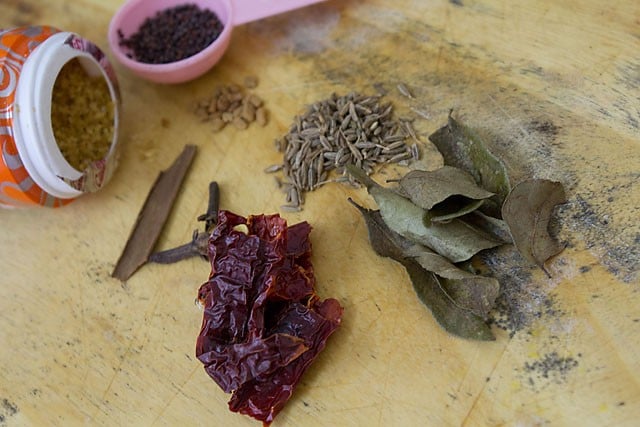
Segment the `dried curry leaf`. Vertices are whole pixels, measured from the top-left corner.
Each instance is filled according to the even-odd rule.
[[[416,244],[392,231],[385,223],[381,215],[379,210],[373,210],[367,209],[355,203],[352,199],[348,199],[350,203],[358,209],[362,215],[367,226],[368,234],[371,245],[373,249],[379,256],[386,257],[399,261],[404,260],[406,251]]]
[[[477,210],[476,210],[467,215],[462,218],[465,222],[486,233],[493,237],[495,239],[507,243],[513,243],[513,241],[507,223],[503,220],[489,216]]]
[[[445,201],[453,196],[461,196],[466,199],[479,200],[491,198],[494,194],[478,186],[475,182],[473,177],[467,172],[459,168],[445,165],[441,168],[433,171],[429,171],[415,170],[408,173],[400,179],[399,184],[403,191],[413,203],[427,210],[431,210],[437,205]]]
[[[496,340],[490,328],[481,318],[470,311],[462,308],[455,304],[442,290],[443,287],[438,278],[434,273],[424,270],[418,263],[412,260],[406,260],[402,263],[410,277],[415,291],[420,299],[431,311],[434,317],[444,329],[453,334],[463,338],[487,341]]]
[[[473,200],[463,205],[456,203],[448,204],[440,209],[434,209],[428,212],[428,220],[432,223],[445,223],[451,221],[452,219],[462,217],[476,210],[484,204],[484,200]]]
[[[444,329],[450,333],[464,338],[482,340],[491,340],[495,339],[488,325],[483,321],[482,317],[474,314],[472,310],[464,308],[445,292],[448,285],[435,274],[424,269],[414,258],[411,254],[416,250],[416,244],[396,233],[387,226],[380,212],[363,208],[350,200],[353,205],[360,211],[366,223],[372,248],[378,255],[396,260],[404,266],[411,279],[413,287],[422,303],[427,306],[436,320]],[[456,273],[447,273],[448,266],[440,269],[443,274],[452,276]]]
[[[448,260],[420,245],[415,245],[404,252],[411,257],[426,270],[434,273],[439,277],[443,292],[460,308],[470,311],[483,319],[487,319],[490,311],[494,306],[500,291],[499,282],[494,278],[477,275],[461,269],[452,264]]]
[[[349,173],[366,187],[375,200],[386,225],[395,232],[412,241],[426,246],[455,263],[466,260],[482,250],[498,246],[502,242],[495,241],[485,234],[460,220],[455,219],[445,224],[433,223],[430,227],[425,224],[426,211],[394,191],[378,185],[360,169],[348,164],[347,169]]]
[[[447,124],[428,137],[434,144],[443,156],[445,164],[464,170],[471,174],[478,185],[486,190],[496,194],[481,208],[486,213],[497,218],[500,214],[500,208],[510,189],[508,176],[505,165],[500,159],[493,155],[484,142],[473,130],[455,120],[450,114]]]
[[[564,189],[561,183],[542,179],[532,179],[518,183],[506,199],[502,208],[503,217],[508,226],[516,247],[525,258],[541,267],[545,273],[549,275],[544,265],[548,259],[558,254],[563,249],[562,245],[551,236],[548,231],[548,224],[555,206],[566,202],[566,197]]]

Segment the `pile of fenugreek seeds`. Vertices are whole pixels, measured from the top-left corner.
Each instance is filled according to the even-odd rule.
[[[103,77],[90,77],[79,62],[74,59],[63,66],[55,82],[52,94],[51,113],[52,128],[55,140],[62,154],[70,165],[81,172],[88,167],[91,162],[105,158],[111,146],[114,134],[115,107],[107,83]]]
[[[376,165],[388,163],[407,163],[411,159],[418,159],[419,153],[415,133],[409,121],[394,119],[393,114],[393,105],[389,103],[381,103],[381,95],[370,96],[353,93],[344,96],[332,95],[327,99],[312,104],[303,115],[297,116],[288,133],[283,138],[275,140],[277,149],[284,153],[283,163],[268,167],[264,172],[276,172],[282,170],[285,176],[282,188],[286,195],[287,204],[280,207],[286,211],[299,211],[304,201],[304,192],[314,190],[328,182],[346,182],[350,178],[344,174],[344,165],[353,164],[371,174]],[[343,176],[331,179],[328,174],[333,170]],[[410,145],[406,143],[408,138],[413,138],[415,142]]]
[[[232,124],[238,129],[246,129],[251,123],[255,122],[264,127],[268,122],[268,113],[261,98],[254,94],[247,93],[244,89],[252,89],[256,87],[258,83],[257,78],[252,76],[245,78],[244,87],[234,84],[220,85],[216,87],[211,97],[201,100],[196,107],[196,113],[203,121],[207,121],[212,123],[214,131],[218,132],[224,128],[227,124]]]

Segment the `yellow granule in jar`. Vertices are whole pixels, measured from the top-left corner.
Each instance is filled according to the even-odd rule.
[[[77,59],[73,59],[63,66],[55,82],[52,95],[51,116],[53,132],[58,146],[62,154],[71,166],[80,171],[85,170],[91,162],[104,158],[108,153],[114,134],[114,106],[107,83],[101,75],[95,77],[89,76],[83,67]]]

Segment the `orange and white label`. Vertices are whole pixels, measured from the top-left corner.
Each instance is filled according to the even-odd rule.
[[[18,152],[14,138],[13,127],[13,120],[15,109],[14,101],[19,77],[24,63],[32,51],[41,43],[59,30],[46,26],[30,26],[0,32],[0,205],[18,207],[38,205],[56,207],[69,203],[71,200],[59,199],[47,193],[34,182],[25,168]]]

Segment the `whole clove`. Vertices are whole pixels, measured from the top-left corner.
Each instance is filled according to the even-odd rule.
[[[154,253],[150,255],[149,262],[164,264],[171,264],[186,259],[199,256],[206,260],[208,256],[207,251],[208,239],[210,234],[217,222],[220,193],[218,183],[214,181],[209,184],[209,193],[207,211],[198,217],[198,221],[205,221],[205,229],[202,233],[195,229],[192,236],[192,240],[189,242],[174,248]]]

